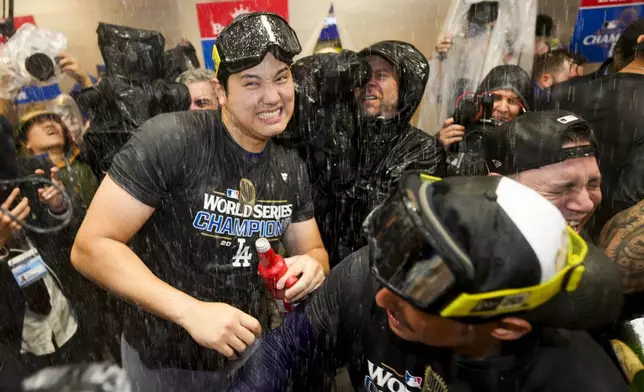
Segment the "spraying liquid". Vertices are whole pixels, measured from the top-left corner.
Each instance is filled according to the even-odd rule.
[[[266,238],[259,238],[255,244],[258,254],[260,262],[258,268],[259,273],[262,278],[267,289],[275,302],[278,309],[281,313],[287,313],[293,310],[297,304],[292,304],[284,301],[285,295],[285,290],[293,286],[298,281],[298,277],[292,276],[286,281],[284,290],[277,290],[277,283],[287,272],[288,268],[284,259],[274,252],[269,242]]]

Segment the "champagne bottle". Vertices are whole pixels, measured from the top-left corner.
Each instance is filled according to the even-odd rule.
[[[611,344],[616,356],[619,361],[623,371],[627,378],[633,391],[638,392],[644,392],[644,317],[640,317],[632,320],[622,322],[618,330],[617,339],[612,339]]]

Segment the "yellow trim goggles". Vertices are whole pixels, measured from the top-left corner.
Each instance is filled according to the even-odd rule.
[[[399,189],[371,213],[364,222],[363,229],[369,241],[370,260],[372,273],[383,286],[421,310],[447,318],[468,317],[491,317],[508,313],[524,312],[540,306],[564,290],[570,292],[577,290],[585,269],[583,263],[588,250],[587,244],[573,229],[567,228],[567,249],[555,276],[542,284],[529,287],[499,290],[485,293],[468,293],[467,287],[474,281],[475,273],[474,264],[455,242],[434,214],[426,195],[426,188],[438,178],[415,174],[402,177]]]

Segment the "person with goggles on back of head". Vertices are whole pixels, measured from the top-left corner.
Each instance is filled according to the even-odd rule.
[[[327,377],[338,366],[347,365],[355,391],[461,391],[627,391],[619,371],[585,332],[557,330],[569,327],[583,329],[613,320],[621,303],[620,288],[616,274],[608,274],[599,281],[592,272],[612,265],[600,252],[589,253],[589,246],[569,227],[557,209],[534,191],[506,177],[456,177],[432,183],[422,174],[410,173],[401,180],[399,189],[369,215],[363,226],[370,245],[352,254],[334,269],[308,303],[288,315],[281,327],[271,332],[231,384],[230,391],[285,391],[289,376],[295,378],[294,390],[326,390]]]
[[[143,309],[129,309],[124,319],[122,347],[123,364],[137,389],[147,391],[194,391],[223,386],[228,371],[239,364],[228,360],[238,357],[253,343],[269,319],[257,273],[258,259],[253,243],[260,237],[270,239],[274,248],[281,240],[289,256],[287,276],[299,276],[299,281],[285,292],[289,302],[299,301],[320,285],[330,267],[314,217],[308,178],[304,163],[295,153],[273,144],[271,138],[283,132],[293,113],[294,87],[289,65],[301,49],[295,33],[283,18],[275,14],[262,12],[239,15],[220,33],[213,54],[217,67],[217,94],[222,111],[190,111],[158,115],[143,125],[117,155],[90,208],[77,237],[71,261],[85,275]]]

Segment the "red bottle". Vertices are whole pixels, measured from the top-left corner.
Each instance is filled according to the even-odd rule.
[[[258,268],[259,273],[262,278],[267,289],[274,300],[280,312],[285,313],[292,311],[297,304],[288,303],[284,301],[286,289],[292,287],[298,281],[298,277],[292,276],[286,281],[284,289],[280,290],[276,288],[277,282],[287,273],[288,267],[284,259],[279,255],[275,253],[267,239],[263,238],[259,238],[255,243],[260,262]]]

